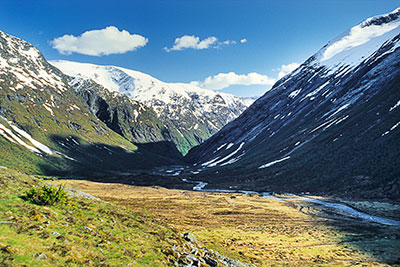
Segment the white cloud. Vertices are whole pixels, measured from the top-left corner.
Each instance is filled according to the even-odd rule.
[[[218,41],[218,38],[211,36],[202,40],[198,37],[194,35],[184,35],[184,36],[176,38],[174,42],[174,44],[171,48],[165,47],[164,46],[164,50],[168,52],[173,51],[177,51],[185,49],[194,49],[199,50],[211,48],[218,48],[222,46],[223,45],[232,45],[237,44],[237,41],[233,40],[227,40],[222,42]],[[246,39],[243,39],[239,42],[244,43],[241,41]]]
[[[236,44],[237,42],[233,40],[227,40],[222,43],[225,45],[227,45]]]
[[[327,60],[331,58],[337,54],[348,49],[359,46],[365,43],[374,38],[382,35],[400,26],[400,22],[393,23],[378,25],[370,25],[364,28],[362,24],[354,27],[350,30],[349,34],[338,41],[329,46],[325,51],[322,58],[322,61]]]
[[[227,73],[220,73],[216,75],[207,77],[204,81],[194,81],[190,83],[192,84],[206,89],[215,90],[219,90],[230,86],[231,85],[271,85],[275,83],[275,79],[270,77],[253,72],[246,75],[237,74],[233,72]]]
[[[81,36],[66,35],[56,38],[50,42],[53,48],[57,49],[59,53],[69,55],[73,53],[77,53],[94,56],[98,56],[114,54],[120,54],[137,49],[146,45],[148,41],[148,39],[140,35],[132,34],[125,30],[120,31],[116,26],[109,26],[103,29],[87,31],[80,35]]]
[[[246,43],[248,41],[246,40],[248,39],[244,38],[240,40],[240,43]]]
[[[164,48],[166,51],[181,50],[189,48],[201,50],[199,49],[206,49],[211,47],[216,44],[217,40],[217,38],[213,36],[207,38],[200,41],[200,38],[193,35],[192,36],[186,35],[184,35],[184,36],[176,38],[174,44],[172,48],[168,48],[166,47]]]
[[[275,71],[279,71],[278,75],[278,79],[273,78],[266,75],[259,74],[254,72],[246,74],[237,74],[233,72],[225,73],[220,73],[216,75],[207,77],[202,81],[192,81],[190,84],[203,88],[211,90],[220,90],[228,87],[232,85],[267,85],[271,86],[279,79],[290,73],[301,65],[298,63],[294,62],[286,65],[282,65],[279,69],[274,69]]]
[[[279,68],[278,79],[280,79],[282,78],[293,71],[299,67],[301,65],[298,63],[294,62],[286,65],[282,65],[280,69]]]

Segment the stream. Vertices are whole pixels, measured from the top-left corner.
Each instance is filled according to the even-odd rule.
[[[303,205],[294,201],[303,201],[318,204],[330,208],[334,209],[339,210],[350,215],[361,219],[369,222],[380,223],[378,224],[389,225],[400,226],[400,221],[398,220],[390,219],[372,215],[359,211],[345,204],[329,202],[317,199],[307,197],[303,197],[287,198],[288,200],[271,195],[271,193],[267,192],[260,192],[250,191],[236,190],[214,189],[205,189],[204,187],[208,185],[208,183],[200,181],[190,181],[186,179],[183,179],[184,182],[192,183],[196,185],[192,189],[195,191],[209,192],[224,193],[241,193],[245,194],[252,193],[257,193],[262,197],[272,199],[283,202],[292,203],[302,206]]]

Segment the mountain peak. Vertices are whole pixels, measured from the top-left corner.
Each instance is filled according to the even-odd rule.
[[[0,74],[4,74],[11,75],[16,78],[19,82],[12,85],[11,89],[14,90],[22,89],[25,85],[33,89],[38,89],[46,85],[55,86],[58,90],[62,91],[66,90],[67,85],[63,78],[63,74],[47,62],[39,50],[29,43],[23,40],[0,31]]]
[[[400,191],[396,189],[389,192],[392,184],[398,183],[399,171],[399,144],[400,92],[399,88],[400,74],[400,8],[390,14],[375,17],[367,20],[334,39],[312,56],[297,69],[277,82],[274,87],[260,98],[236,119],[204,143],[190,151],[185,159],[195,164],[193,168],[197,174],[196,179],[206,182],[211,186],[249,190],[283,190],[325,192],[340,194],[347,191],[356,194],[374,194],[374,198],[383,196],[394,199],[399,199]]]
[[[374,52],[386,42],[391,40],[400,34],[400,8],[398,8],[390,13],[372,17],[353,27],[336,38],[332,40],[319,51],[313,58],[317,59],[313,62],[329,67],[333,71],[337,70],[341,67],[349,66],[354,67],[370,57]]]
[[[24,56],[32,60],[36,60],[40,58],[41,60],[44,59],[42,55],[39,50],[29,43],[17,37],[15,37],[4,32],[0,30],[0,45],[2,56],[6,54],[8,54],[10,58],[13,55]],[[10,61],[13,62],[13,60]]]
[[[367,19],[360,24],[361,27],[367,27],[371,25],[380,25],[389,23],[399,19],[400,15],[400,7],[389,13],[375,16],[372,17]]]
[[[248,103],[238,97],[228,94],[213,91],[200,88],[191,84],[179,83],[169,83],[161,81],[147,74],[141,72],[114,66],[104,66],[91,64],[66,61],[51,61],[50,63],[68,75],[93,80],[110,91],[119,92],[154,109],[158,117],[167,127],[170,131],[174,142],[182,153],[186,153],[188,149],[201,143],[224,126],[242,113],[247,108]]]

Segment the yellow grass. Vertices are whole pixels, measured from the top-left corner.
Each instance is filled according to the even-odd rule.
[[[299,207],[295,205],[261,197],[255,194],[238,194],[212,193],[175,190],[170,190],[158,187],[140,187],[117,184],[96,183],[87,181],[69,180],[63,180],[62,183],[89,193],[110,202],[124,206],[137,211],[145,211],[158,221],[180,232],[192,232],[201,243],[208,247],[216,250],[222,254],[249,263],[253,263],[259,266],[384,266],[384,262],[395,261],[399,254],[396,249],[400,244],[395,236],[388,246],[382,246],[386,234],[392,235],[398,233],[399,228],[383,227],[384,232],[368,238],[376,229],[370,229],[367,224],[354,232],[348,230],[354,228],[354,223],[344,220],[343,225],[318,209],[308,208],[305,213],[299,211]],[[355,237],[359,238],[356,243],[349,240]],[[378,259],[377,254],[383,256]]]

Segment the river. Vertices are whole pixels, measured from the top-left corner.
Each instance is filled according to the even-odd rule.
[[[193,188],[194,191],[210,192],[225,193],[241,193],[245,194],[252,193],[256,193],[263,197],[280,201],[297,204],[297,205],[304,206],[300,203],[295,201],[303,201],[318,204],[330,208],[334,209],[339,210],[350,215],[361,219],[369,222],[380,223],[378,224],[389,225],[400,226],[400,221],[392,219],[371,215],[357,210],[345,204],[339,203],[329,202],[318,199],[307,197],[294,197],[282,198],[276,197],[272,195],[268,192],[260,192],[250,191],[236,190],[214,189],[205,189],[208,183],[200,181],[191,181],[184,179],[185,182],[196,184]]]

